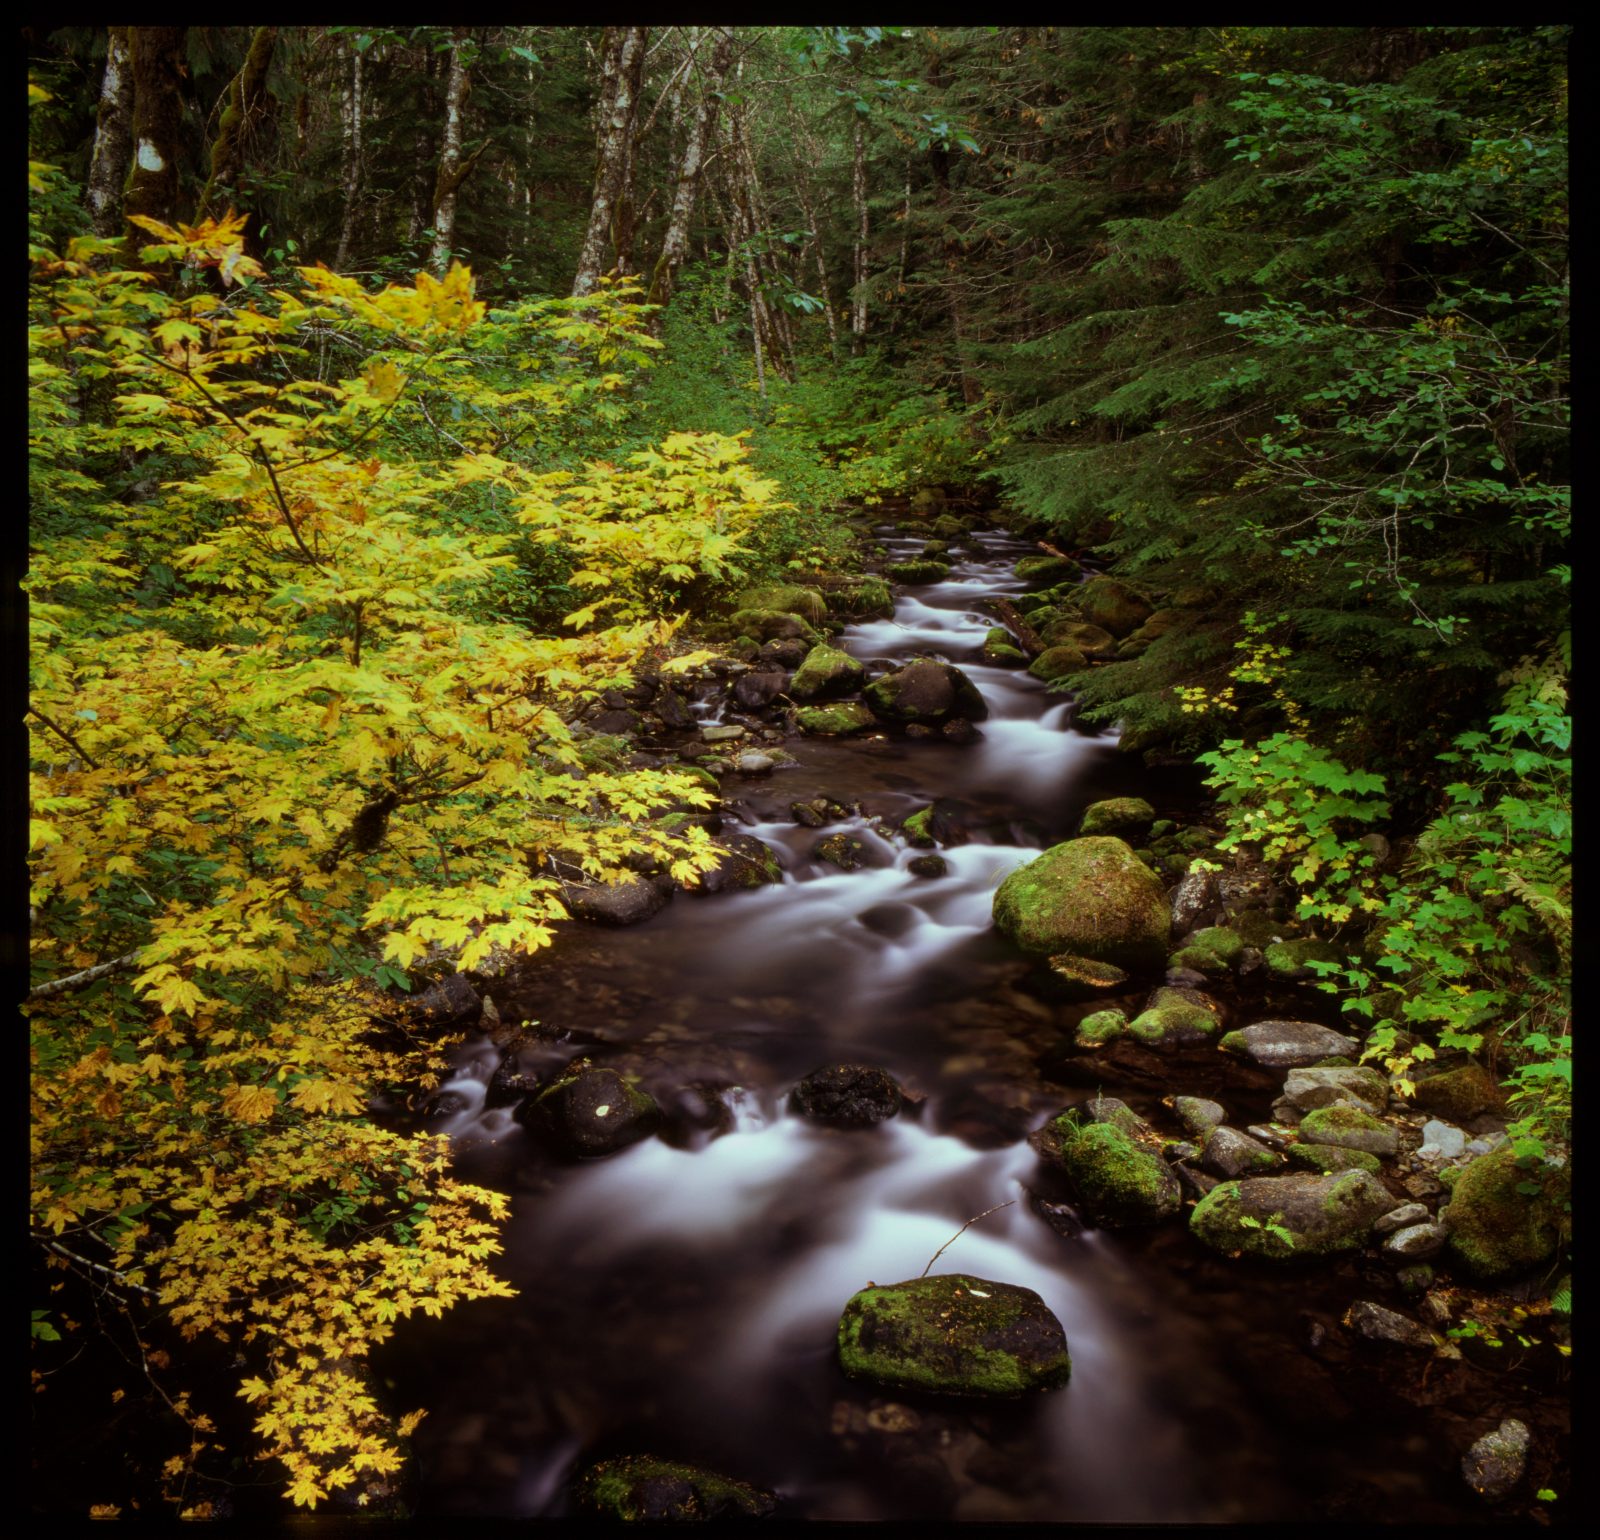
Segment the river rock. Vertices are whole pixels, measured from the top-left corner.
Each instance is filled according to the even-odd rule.
[[[837,833],[820,839],[812,848],[812,858],[828,863],[846,872],[857,871],[864,865],[867,848],[863,841],[843,833]]]
[[[694,727],[697,720],[687,701],[674,690],[663,687],[653,704],[652,710],[664,728],[682,730]]]
[[[896,582],[910,584],[923,584],[941,582],[948,578],[949,568],[947,563],[932,559],[914,559],[885,565],[884,569],[885,575]]]
[[[588,1069],[562,1078],[522,1106],[522,1120],[544,1130],[565,1153],[582,1157],[605,1156],[651,1135],[660,1123],[660,1112],[652,1097],[630,1084],[613,1069]]]
[[[1130,797],[1118,797],[1095,802],[1085,810],[1080,825],[1080,834],[1084,836],[1103,835],[1119,835],[1131,841],[1148,833],[1155,817],[1154,808],[1142,798]]]
[[[1128,1029],[1131,1036],[1150,1048],[1173,1048],[1195,1045],[1213,1039],[1220,1030],[1220,1022],[1212,1011],[1183,1000],[1148,1007],[1131,1021]]]
[[[1356,1301],[1348,1309],[1343,1319],[1343,1324],[1368,1340],[1396,1345],[1431,1349],[1434,1345],[1433,1335],[1427,1329],[1403,1315],[1369,1301]]]
[[[1545,1263],[1554,1253],[1570,1223],[1567,1210],[1570,1193],[1569,1167],[1519,1167],[1514,1148],[1508,1144],[1467,1164],[1456,1180],[1449,1205],[1439,1216],[1450,1228],[1449,1250],[1452,1258],[1479,1280],[1497,1279]],[[1536,1187],[1532,1194],[1518,1191],[1525,1184]]]
[[[732,693],[739,706],[748,711],[757,711],[771,703],[777,696],[783,692],[788,681],[788,675],[781,671],[753,671],[739,677],[734,684]]]
[[[1126,984],[1128,976],[1124,970],[1111,964],[1064,953],[1051,957],[1049,963],[1053,973],[1062,981],[1063,991],[1068,998],[1085,999],[1119,989]]]
[[[812,644],[803,638],[775,638],[762,644],[757,655],[752,661],[758,669],[791,671],[802,662]]]
[[[1019,646],[1008,630],[998,627],[991,627],[987,633],[982,648],[982,656],[985,662],[997,665],[1027,664],[1027,655]]]
[[[1189,1096],[1178,1096],[1173,1099],[1172,1109],[1181,1126],[1189,1133],[1202,1140],[1215,1128],[1223,1123],[1226,1117],[1225,1109],[1215,1101]]]
[[[1073,646],[1058,645],[1045,648],[1028,666],[1028,673],[1048,684],[1088,668],[1088,659],[1081,650]]]
[[[1068,953],[1107,962],[1131,971],[1160,969],[1164,960],[1170,924],[1170,909],[1159,878],[1135,858],[1129,846],[1118,838],[1097,836],[1072,840],[1055,846],[1006,877],[995,894],[993,913],[998,928],[1025,951],[1040,956]]]
[[[1414,1202],[1401,1205],[1377,1219],[1372,1227],[1376,1235],[1387,1235],[1406,1227],[1428,1221],[1431,1217],[1430,1211],[1424,1204]]]
[[[700,885],[703,890],[712,893],[779,883],[783,881],[783,871],[774,852],[760,840],[752,836],[726,832],[713,841],[719,850],[718,866],[702,875]]]
[[[1241,1054],[1268,1068],[1290,1068],[1314,1065],[1324,1058],[1355,1053],[1358,1047],[1357,1040],[1326,1027],[1307,1022],[1288,1020],[1266,1020],[1227,1034],[1219,1044],[1223,1049]]]
[[[1377,1156],[1363,1151],[1327,1145],[1295,1143],[1288,1148],[1287,1153],[1291,1165],[1324,1174],[1329,1174],[1352,1170],[1362,1170],[1374,1174],[1381,1170],[1381,1163]]]
[[[1305,1111],[1332,1105],[1340,1100],[1353,1102],[1375,1115],[1387,1107],[1389,1096],[1388,1083],[1378,1071],[1366,1066],[1292,1069],[1285,1081],[1283,1094],[1293,1105]]]
[[[839,1064],[817,1070],[796,1085],[789,1097],[794,1110],[811,1120],[842,1127],[867,1127],[893,1117],[902,1109],[903,1091],[891,1075],[879,1068],[856,1064]]]
[[[1080,575],[1081,569],[1078,563],[1070,558],[1042,554],[1020,558],[1014,569],[1016,578],[1037,588],[1049,587],[1055,584],[1074,580]]]
[[[1085,620],[1101,627],[1117,638],[1127,637],[1152,616],[1153,608],[1147,599],[1125,584],[1113,578],[1099,576],[1086,581],[1078,590],[1077,601]]]
[[[978,741],[982,736],[978,728],[965,717],[954,717],[943,724],[939,731],[940,736],[946,741],[954,744],[965,745]]]
[[[849,1300],[839,1320],[838,1339],[840,1362],[845,1374],[889,1386],[960,1396],[1012,1396],[1065,1384],[1072,1370],[1063,1326],[1033,1290],[962,1274],[948,1274],[910,1280],[886,1286],[870,1285]]]
[[[1457,1158],[1465,1151],[1467,1144],[1467,1134],[1462,1130],[1436,1119],[1429,1119],[1422,1127],[1422,1143],[1418,1153],[1425,1155],[1431,1154],[1450,1160]]]
[[[1126,1035],[1128,1026],[1127,1017],[1121,1009],[1110,1008],[1087,1015],[1078,1025],[1075,1034],[1075,1043],[1082,1048],[1098,1047],[1117,1037]]]
[[[828,604],[822,592],[815,588],[794,584],[772,584],[749,589],[740,594],[734,601],[736,610],[771,611],[797,614],[814,626],[821,626],[828,618]]]
[[[452,973],[433,983],[417,995],[411,1005],[416,1015],[429,1024],[450,1027],[467,1024],[478,1019],[483,1010],[482,1001],[467,979],[459,973]]]
[[[1173,890],[1171,897],[1174,933],[1184,937],[1211,918],[1218,906],[1216,873],[1209,870],[1191,870],[1184,875]]]
[[[1146,1125],[1121,1102],[1101,1097],[1084,1109],[1072,1108],[1058,1115],[1029,1138],[1042,1160],[1060,1169],[1069,1181],[1082,1212],[1098,1225],[1115,1228],[1157,1223],[1180,1210],[1183,1195],[1177,1179],[1161,1153],[1160,1143]]]
[[[870,682],[863,693],[869,705],[879,717],[889,722],[939,725],[957,716],[979,721],[988,715],[988,708],[977,688],[959,668],[931,659],[919,658]]]
[[[1314,962],[1337,963],[1343,961],[1342,955],[1333,945],[1319,938],[1309,937],[1268,945],[1264,951],[1265,967],[1270,978],[1283,982],[1301,982],[1315,980],[1318,976],[1310,964]]]
[[[765,609],[743,609],[735,612],[726,624],[733,636],[747,636],[759,641],[778,639],[798,639],[808,644],[815,644],[820,638],[812,625],[799,614]]]
[[[702,726],[700,730],[702,740],[707,744],[718,743],[733,743],[747,735],[747,728],[741,724],[714,724]]]
[[[823,644],[813,648],[790,680],[788,693],[796,700],[811,700],[816,698],[851,694],[859,688],[865,677],[865,669],[859,661],[842,650]]]
[[[830,705],[799,707],[794,714],[795,723],[801,732],[811,735],[830,736],[843,736],[862,732],[877,725],[875,716],[866,705],[857,701],[846,701]]]
[[[580,1506],[591,1513],[626,1522],[674,1522],[767,1517],[778,1506],[773,1495],[741,1482],[694,1467],[649,1456],[632,1456],[600,1462],[585,1472],[576,1486]]]
[[[1461,1463],[1462,1474],[1468,1485],[1488,1502],[1499,1502],[1510,1494],[1524,1476],[1531,1439],[1529,1428],[1518,1419],[1508,1418],[1501,1422],[1497,1429],[1474,1442]]]
[[[876,575],[869,574],[851,578],[830,593],[830,603],[838,613],[849,618],[885,617],[892,615],[894,604],[892,591],[888,583]]]
[[[1213,1128],[1206,1137],[1201,1161],[1208,1169],[1225,1178],[1262,1175],[1283,1165],[1283,1157],[1254,1138],[1224,1125]]]
[[[925,854],[911,859],[907,864],[907,869],[911,874],[923,878],[940,878],[948,874],[948,863],[945,857],[937,854]]]
[[[1479,1064],[1472,1062],[1460,1068],[1446,1071],[1416,1082],[1414,1100],[1418,1106],[1456,1124],[1463,1123],[1481,1112],[1498,1109],[1502,1102],[1502,1095],[1493,1077]]]
[[[1306,1115],[1299,1124],[1300,1141],[1305,1144],[1318,1144],[1358,1150],[1382,1157],[1395,1155],[1399,1147],[1399,1134],[1396,1129],[1357,1107],[1347,1104],[1338,1104],[1315,1109]]]
[[[1408,1264],[1431,1260],[1443,1250],[1448,1240],[1449,1232],[1441,1223],[1428,1222],[1409,1225],[1388,1236],[1383,1243],[1382,1252],[1387,1259]]]
[[[639,923],[652,917],[665,906],[672,892],[671,881],[637,878],[612,884],[569,884],[563,888],[563,902],[571,914],[578,918],[607,925],[621,926]]]
[[[1334,1175],[1291,1174],[1221,1182],[1190,1214],[1190,1231],[1212,1248],[1225,1253],[1241,1252],[1275,1260],[1316,1257],[1360,1248],[1374,1219],[1394,1206],[1392,1197],[1376,1178],[1364,1171],[1356,1170]],[[1265,1227],[1274,1223],[1290,1231],[1292,1246]],[[1246,1218],[1256,1220],[1255,1226],[1243,1224]]]
[[[1098,626],[1065,615],[1047,622],[1040,631],[1040,638],[1047,648],[1068,647],[1075,648],[1088,660],[1108,660],[1114,657],[1117,644],[1109,632]]]

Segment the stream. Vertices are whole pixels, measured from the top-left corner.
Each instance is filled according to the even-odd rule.
[[[462,1306],[393,1343],[379,1362],[396,1406],[430,1408],[416,1435],[419,1515],[559,1517],[572,1513],[571,1481],[591,1461],[634,1452],[685,1460],[777,1492],[785,1515],[822,1520],[938,1519],[1174,1523],[1364,1517],[1393,1522],[1463,1522],[1475,1518],[1442,1443],[1448,1418],[1400,1420],[1349,1396],[1348,1378],[1314,1353],[1357,1287],[1354,1260],[1288,1275],[1206,1254],[1178,1222],[1144,1232],[1083,1229],[1025,1141],[1056,1110],[1096,1093],[1065,1075],[1074,1023],[1092,1007],[1066,1004],[989,923],[993,890],[1006,873],[1073,831],[1085,806],[1107,795],[1140,795],[1180,821],[1197,801],[1192,770],[1151,770],[1116,751],[1115,736],[1075,727],[1072,703],[1020,671],[983,664],[981,598],[1022,592],[1010,569],[1028,545],[987,532],[942,582],[901,589],[893,618],[852,624],[837,642],[874,670],[923,654],[960,665],[990,710],[976,745],[886,737],[789,740],[798,765],[723,780],[725,824],[767,842],[786,868],[781,885],[713,896],[680,895],[652,921],[620,931],[580,925],[491,991],[504,1023],[538,1023],[519,1058],[528,1074],[547,1075],[580,1054],[638,1077],[667,1114],[663,1133],[603,1160],[562,1165],[538,1150],[506,1107],[484,1108],[500,1051],[484,1036],[458,1049],[444,1113],[424,1125],[453,1136],[460,1174],[515,1195],[499,1266],[519,1297]],[[1075,1365],[1069,1386],[1021,1402],[986,1403],[880,1391],[842,1375],[833,1339],[840,1308],[862,1286],[917,1277],[969,1218],[1010,1200],[951,1244],[934,1266],[1034,1288],[1064,1325]],[[829,1129],[788,1111],[786,1094],[804,1074],[837,1061],[884,1067],[914,1099],[897,1118],[871,1129]],[[1265,1117],[1273,1091],[1240,1081],[1209,1050],[1172,1057],[1169,1081],[1099,1087],[1158,1118],[1163,1092],[1215,1095],[1250,1119]],[[939,878],[908,871],[916,851],[877,831],[932,801],[967,833]],[[818,838],[842,831],[865,843],[867,867],[846,874],[811,857]],[[823,794],[861,812],[820,832],[794,823],[788,806]],[[890,560],[914,553],[921,540],[888,533]]]

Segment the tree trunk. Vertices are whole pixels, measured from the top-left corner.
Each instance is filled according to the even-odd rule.
[[[243,66],[224,92],[217,134],[211,149],[209,177],[200,197],[196,220],[218,217],[225,210],[237,206],[239,180],[273,106],[265,86],[279,30],[275,27],[259,27],[254,35]],[[257,223],[251,219],[252,232]]]
[[[981,389],[971,369],[967,351],[968,330],[962,286],[963,244],[953,215],[953,201],[949,183],[949,150],[936,144],[930,152],[935,194],[935,204],[940,213],[943,250],[947,275],[945,289],[954,346],[954,372],[958,378],[964,402],[971,405],[981,398]]]
[[[796,190],[803,215],[812,234],[812,247],[830,342],[830,352],[836,362],[840,356],[837,317],[834,311],[832,289],[825,254],[823,235],[817,215],[810,177],[806,169],[806,162],[814,166],[820,163],[820,150],[803,117],[797,112],[791,99],[788,103],[789,117],[796,150]]]
[[[623,161],[618,177],[617,194],[612,226],[612,246],[615,258],[615,269],[620,277],[632,272],[632,250],[638,217],[635,200],[637,152],[640,138],[649,131],[649,123],[642,131],[635,128],[643,87],[646,50],[642,45],[634,55],[631,74],[625,85],[631,105],[629,127],[623,143]]]
[[[348,261],[357,221],[357,203],[362,173],[363,53],[352,45],[350,81],[343,95],[344,161],[342,188],[344,203],[339,244],[334,265],[336,271],[343,271]]]
[[[665,306],[671,297],[678,268],[682,265],[689,251],[689,233],[707,146],[712,137],[718,108],[718,93],[731,59],[734,37],[731,27],[718,28],[718,37],[702,80],[702,91],[698,106],[687,109],[686,136],[661,253],[654,270],[648,297],[650,303]]]
[[[408,243],[415,251],[429,225],[433,210],[433,192],[437,176],[433,173],[436,94],[433,87],[437,71],[437,54],[425,53],[422,67],[419,72],[424,100],[419,103],[412,162],[415,172],[412,182],[412,205],[408,226]]]
[[[618,198],[637,111],[637,97],[634,85],[642,64],[648,29],[643,27],[608,28],[602,40],[602,90],[597,125],[597,163],[589,220],[572,289],[574,298],[591,292],[600,276],[612,228],[612,213]]]
[[[454,233],[458,189],[471,169],[472,161],[463,162],[461,154],[464,110],[469,88],[468,66],[462,59],[463,47],[470,35],[467,28],[455,27],[453,35],[446,92],[444,137],[434,192],[432,222],[435,236],[428,264],[441,274],[446,270]]]
[[[171,225],[177,217],[178,163],[181,140],[183,57],[186,27],[129,27],[129,41],[134,93],[132,129],[135,149],[124,190],[123,213],[126,219],[142,215]],[[135,228],[128,231],[128,241],[134,253],[150,240],[148,234]]]
[[[851,340],[852,353],[859,354],[863,350],[867,328],[867,244],[870,234],[865,155],[865,132],[863,118],[859,113],[854,120],[853,145],[852,190],[857,222],[854,256],[854,286],[852,291]]]
[[[898,263],[894,304],[891,310],[889,330],[891,334],[896,330],[902,310],[905,291],[908,262],[912,209],[911,163],[909,157],[906,163],[903,206],[901,215],[902,231]]]
[[[129,49],[129,27],[109,27],[106,68],[103,77],[86,199],[93,229],[102,237],[115,237],[122,228],[121,193],[128,170],[132,139],[133,79]]]

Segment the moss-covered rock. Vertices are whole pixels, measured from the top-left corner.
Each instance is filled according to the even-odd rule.
[[[1318,974],[1310,967],[1311,962],[1338,963],[1344,960],[1336,947],[1320,938],[1308,937],[1267,945],[1264,956],[1268,976],[1280,982],[1297,982],[1314,980]]]
[[[948,1274],[865,1288],[850,1299],[841,1316],[837,1332],[840,1362],[845,1374],[887,1386],[959,1396],[1013,1396],[1066,1383],[1072,1368],[1062,1325],[1033,1290],[961,1274]]]
[[[1053,646],[1040,653],[1028,666],[1028,673],[1048,684],[1085,669],[1089,666],[1087,656],[1076,646]]]
[[[1063,953],[1049,958],[1052,971],[1060,981],[1069,998],[1084,999],[1124,987],[1128,977],[1126,971],[1109,963]]]
[[[1122,639],[1117,651],[1118,661],[1141,656],[1157,640],[1190,624],[1195,618],[1195,612],[1176,608],[1168,608],[1155,611],[1133,631]]]
[[[1170,926],[1170,906],[1159,878],[1140,862],[1122,839],[1096,836],[1060,843],[1007,876],[996,893],[992,912],[998,928],[1025,951],[1040,956],[1068,953],[1110,963],[1131,971],[1160,969],[1164,961]]]
[[[735,833],[725,833],[715,838],[714,843],[719,849],[718,866],[701,877],[701,887],[708,892],[719,892],[782,883],[783,870],[774,851],[754,836]]]
[[[1326,1174],[1356,1169],[1376,1174],[1381,1170],[1381,1162],[1377,1156],[1363,1151],[1326,1145],[1297,1143],[1289,1146],[1286,1153],[1291,1164],[1310,1171]]]
[[[1069,646],[1075,647],[1089,659],[1108,660],[1114,657],[1117,645],[1115,638],[1102,628],[1068,616],[1048,621],[1040,630],[1040,637],[1046,647]]]
[[[1128,1024],[1127,1017],[1121,1009],[1107,1008],[1093,1013],[1082,1020],[1076,1029],[1075,1041],[1079,1047],[1088,1048],[1100,1046],[1117,1037],[1126,1035]]]
[[[1214,1039],[1220,1031],[1220,1024],[1215,1014],[1201,1007],[1186,1003],[1177,1003],[1147,1008],[1129,1023],[1129,1034],[1148,1048],[1168,1048],[1188,1046]]]
[[[1119,797],[1094,802],[1086,809],[1080,822],[1080,834],[1085,836],[1112,834],[1131,840],[1148,834],[1155,816],[1153,807],[1144,799],[1135,797]]]
[[[889,578],[899,583],[918,584],[941,582],[948,576],[949,566],[937,560],[917,559],[885,565],[884,571]]]
[[[1331,1055],[1354,1053],[1359,1046],[1355,1039],[1315,1023],[1287,1020],[1267,1020],[1224,1035],[1219,1045],[1223,1050],[1240,1054],[1267,1068],[1289,1068],[1313,1065]]]
[[[777,1508],[773,1495],[742,1482],[684,1464],[645,1455],[602,1461],[586,1471],[576,1485],[579,1505],[591,1513],[628,1522],[687,1521],[765,1517]]]
[[[907,864],[907,871],[915,876],[925,878],[941,878],[948,874],[949,868],[947,860],[938,854],[928,854],[913,858]]]
[[[958,667],[931,659],[919,658],[870,682],[864,692],[867,703],[882,720],[936,726],[958,717],[974,722],[988,717],[988,706],[974,684]]]
[[[867,847],[864,842],[844,833],[834,833],[818,841],[812,848],[813,857],[847,872],[859,870],[865,863]]]
[[[871,616],[886,616],[892,614],[894,602],[889,584],[876,574],[868,574],[853,579],[830,594],[830,604],[841,614],[850,618],[863,618]]]
[[[524,1104],[523,1120],[544,1131],[566,1154],[582,1157],[605,1156],[651,1135],[660,1123],[660,1111],[654,1099],[611,1069],[585,1069],[561,1078]]]
[[[796,638],[813,645],[821,639],[810,623],[797,613],[763,609],[746,609],[735,612],[727,623],[727,627],[735,637],[748,637],[761,641]]]
[[[1085,620],[1102,628],[1118,638],[1126,637],[1149,619],[1154,609],[1145,597],[1117,579],[1100,576],[1090,579],[1080,587],[1078,603]]]
[[[858,660],[839,649],[823,644],[813,648],[790,680],[788,694],[795,700],[811,700],[819,697],[849,694],[856,691],[865,677],[865,669]]]
[[[876,719],[871,710],[862,702],[848,701],[826,706],[806,706],[797,708],[793,714],[796,727],[803,733],[822,736],[842,736],[861,732],[876,726]]]
[[[1079,564],[1072,559],[1043,554],[1021,558],[1014,568],[1016,579],[1040,587],[1074,580],[1082,573]]]
[[[1389,1098],[1388,1082],[1380,1072],[1368,1066],[1324,1066],[1291,1069],[1285,1081],[1283,1094],[1288,1101],[1304,1112],[1331,1105],[1342,1100],[1353,1101],[1374,1115],[1386,1109]]]
[[[1298,1126],[1301,1143],[1327,1145],[1362,1151],[1379,1156],[1392,1156],[1399,1148],[1399,1135],[1397,1130],[1357,1107],[1344,1103],[1317,1108],[1306,1114]]]
[[[1191,971],[1211,977],[1222,977],[1230,972],[1229,966],[1211,951],[1192,945],[1187,945],[1170,954],[1168,961],[1168,968]]]
[[[982,649],[982,657],[986,662],[997,665],[1027,664],[1027,656],[1005,627],[991,627],[986,634]]]
[[[1098,1113],[1097,1120],[1085,1123],[1075,1108],[1046,1123],[1030,1140],[1044,1161],[1061,1169],[1071,1186],[1082,1213],[1099,1225],[1115,1228],[1157,1223],[1180,1210],[1183,1195],[1177,1179],[1161,1154],[1159,1143],[1130,1109],[1106,1099],[1107,1107]]]
[[[1223,1181],[1190,1214],[1190,1231],[1211,1248],[1230,1254],[1240,1252],[1276,1260],[1316,1257],[1359,1248],[1374,1220],[1394,1207],[1394,1199],[1374,1176],[1359,1170],[1332,1175],[1294,1174]],[[1288,1242],[1267,1226],[1282,1227],[1289,1235]]]
[[[1475,1061],[1456,1069],[1449,1070],[1416,1082],[1414,1099],[1419,1106],[1453,1123],[1462,1123],[1481,1112],[1500,1108],[1503,1099],[1501,1091],[1489,1072]]]
[[[1245,943],[1234,928],[1226,926],[1209,926],[1196,931],[1189,937],[1188,945],[1211,953],[1228,968],[1239,962]]]
[[[1450,1228],[1449,1256],[1475,1277],[1485,1280],[1505,1277],[1547,1261],[1555,1252],[1569,1224],[1570,1168],[1519,1167],[1513,1146],[1505,1145],[1471,1162],[1459,1173],[1443,1218]],[[1518,1190],[1525,1185],[1536,1188],[1531,1194]]]
[[[907,842],[914,847],[927,849],[933,847],[937,842],[932,828],[935,810],[931,805],[913,812],[904,819],[901,826]]]
[[[1222,1124],[1226,1117],[1226,1111],[1220,1104],[1208,1099],[1189,1096],[1177,1096],[1172,1103],[1172,1110],[1182,1127],[1189,1133],[1202,1140],[1216,1127]]]
[[[813,626],[820,627],[828,618],[828,606],[826,598],[818,589],[794,584],[771,584],[745,590],[735,601],[736,612],[749,610],[786,612],[799,615]]]

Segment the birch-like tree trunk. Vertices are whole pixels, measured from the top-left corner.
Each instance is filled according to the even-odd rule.
[[[643,27],[608,28],[602,39],[602,87],[597,126],[597,163],[589,219],[572,289],[574,298],[589,293],[599,278],[613,233],[612,217],[628,162],[637,111],[637,82],[640,76],[648,29]]]
[[[820,163],[820,152],[814,137],[791,100],[787,103],[795,151],[796,190],[803,215],[811,232],[811,246],[818,275],[820,295],[829,336],[831,356],[837,361],[839,355],[838,323],[834,308],[831,283],[825,255],[823,233],[819,222],[807,163],[813,166]]]
[[[469,66],[463,55],[470,35],[467,28],[455,27],[453,33],[446,93],[444,135],[434,193],[434,205],[431,223],[435,233],[428,264],[442,275],[448,263],[455,227],[458,188],[471,168],[471,162],[463,163],[462,154],[464,109],[469,89]]]
[[[864,347],[868,315],[866,287],[867,277],[867,245],[870,233],[865,154],[865,129],[862,116],[858,114],[854,120],[852,179],[852,192],[856,217],[856,234],[854,248],[854,285],[852,290],[851,335],[852,353],[859,354]]]
[[[129,27],[110,27],[91,163],[86,190],[86,202],[93,230],[105,238],[115,237],[122,228],[122,189],[128,170],[132,143],[133,79],[129,47]]]
[[[215,217],[239,203],[239,181],[271,111],[271,99],[267,91],[267,79],[279,29],[275,27],[259,27],[254,34],[244,64],[224,92],[216,136],[211,146],[209,175],[199,201],[196,218]]]
[[[648,298],[651,304],[665,305],[672,295],[677,271],[688,256],[689,233],[708,144],[712,141],[719,103],[718,93],[732,57],[734,35],[731,27],[721,27],[702,76],[699,102],[685,89],[685,142],[676,175],[674,193],[660,257],[653,272]]]
[[[363,53],[352,44],[350,74],[342,95],[344,146],[342,193],[344,202],[339,243],[334,265],[336,271],[343,271],[347,263],[357,223],[357,205],[362,173],[363,81]]]
[[[129,42],[134,94],[132,127],[134,151],[123,196],[124,218],[140,215],[170,224],[177,218],[178,165],[181,141],[183,58],[186,27],[129,27]],[[148,234],[135,228],[127,233],[133,252],[149,242]]]

